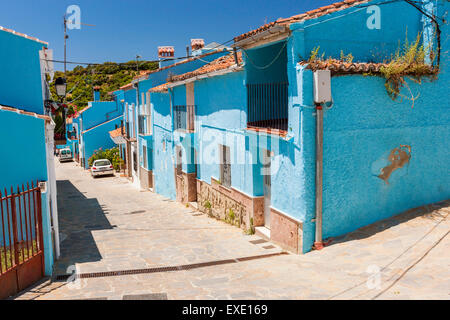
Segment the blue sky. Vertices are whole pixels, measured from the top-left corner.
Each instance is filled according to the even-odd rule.
[[[54,51],[55,59],[63,59],[63,16],[68,6],[74,4],[81,8],[82,23],[96,25],[92,27],[83,25],[81,30],[69,30],[68,51],[67,59],[71,61],[96,63],[108,61],[121,62],[132,60],[138,53],[144,60],[155,60],[157,53],[157,45],[175,45],[176,56],[185,56],[187,46],[192,38],[204,38],[207,43],[215,41],[221,43],[225,42],[240,34],[282,17],[287,17],[335,2],[338,0],[228,0],[224,1],[206,0],[187,1],[175,0],[156,1],[150,0],[39,0],[18,0],[10,1],[2,0],[0,6],[0,25],[45,40]],[[62,67],[57,65],[57,70]]]

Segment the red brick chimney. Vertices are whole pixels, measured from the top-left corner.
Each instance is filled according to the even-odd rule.
[[[198,50],[201,49],[205,46],[205,42],[204,39],[191,39],[191,47],[192,51]]]
[[[173,46],[161,46],[159,47],[158,48],[158,58],[163,59],[167,59],[174,58],[175,56],[175,51]]]

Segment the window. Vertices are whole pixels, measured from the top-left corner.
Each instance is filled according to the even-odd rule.
[[[176,146],[176,173],[177,175],[181,175],[182,173],[182,150],[181,146]]]
[[[231,170],[230,151],[230,147],[223,145],[219,145],[220,167],[220,180],[222,185],[229,188],[231,187]]]
[[[195,108],[195,105],[177,105],[179,106],[174,106],[174,124],[175,130],[194,131]]]
[[[143,146],[143,167],[147,169],[148,169],[148,164],[147,151],[147,147],[145,146]]]
[[[141,95],[141,107],[139,110],[138,122],[138,126],[139,134],[148,135],[152,135],[151,118],[150,96],[150,92],[145,93],[147,94],[143,93]]]
[[[288,123],[288,83],[263,83],[261,84],[247,84],[248,114],[248,127],[263,128],[267,128],[287,131]]]

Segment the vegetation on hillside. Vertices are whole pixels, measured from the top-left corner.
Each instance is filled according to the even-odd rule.
[[[99,65],[79,66],[68,72],[65,77],[67,82],[67,97],[65,103],[69,106],[68,115],[75,113],[75,107],[79,111],[86,107],[89,101],[93,101],[93,86],[99,86],[100,88],[102,101],[109,101],[113,98],[107,93],[117,90],[122,86],[128,84],[138,73],[138,67],[140,71],[157,69],[159,63],[153,62],[140,61],[137,69],[137,66],[136,61],[130,61],[126,63],[119,63],[107,62]],[[53,98],[57,101],[57,97],[54,86],[54,83],[50,83],[50,88]],[[55,74],[54,79],[65,76],[63,72],[57,71]]]

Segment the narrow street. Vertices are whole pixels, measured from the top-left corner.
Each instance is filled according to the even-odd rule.
[[[141,192],[120,176],[94,179],[74,163],[61,164],[55,161],[57,173],[58,201],[61,242],[61,259],[56,263],[54,275],[59,276],[76,271],[82,278],[69,284],[64,277],[54,277],[53,282],[46,282],[22,294],[18,299],[107,299],[111,300],[134,299],[381,299],[450,299],[449,237],[450,223],[446,218],[450,212],[449,205],[419,208],[357,231],[333,242],[328,248],[301,256],[284,253],[282,249],[255,236],[247,236],[239,229],[213,219],[173,201],[168,200],[152,192]]]

